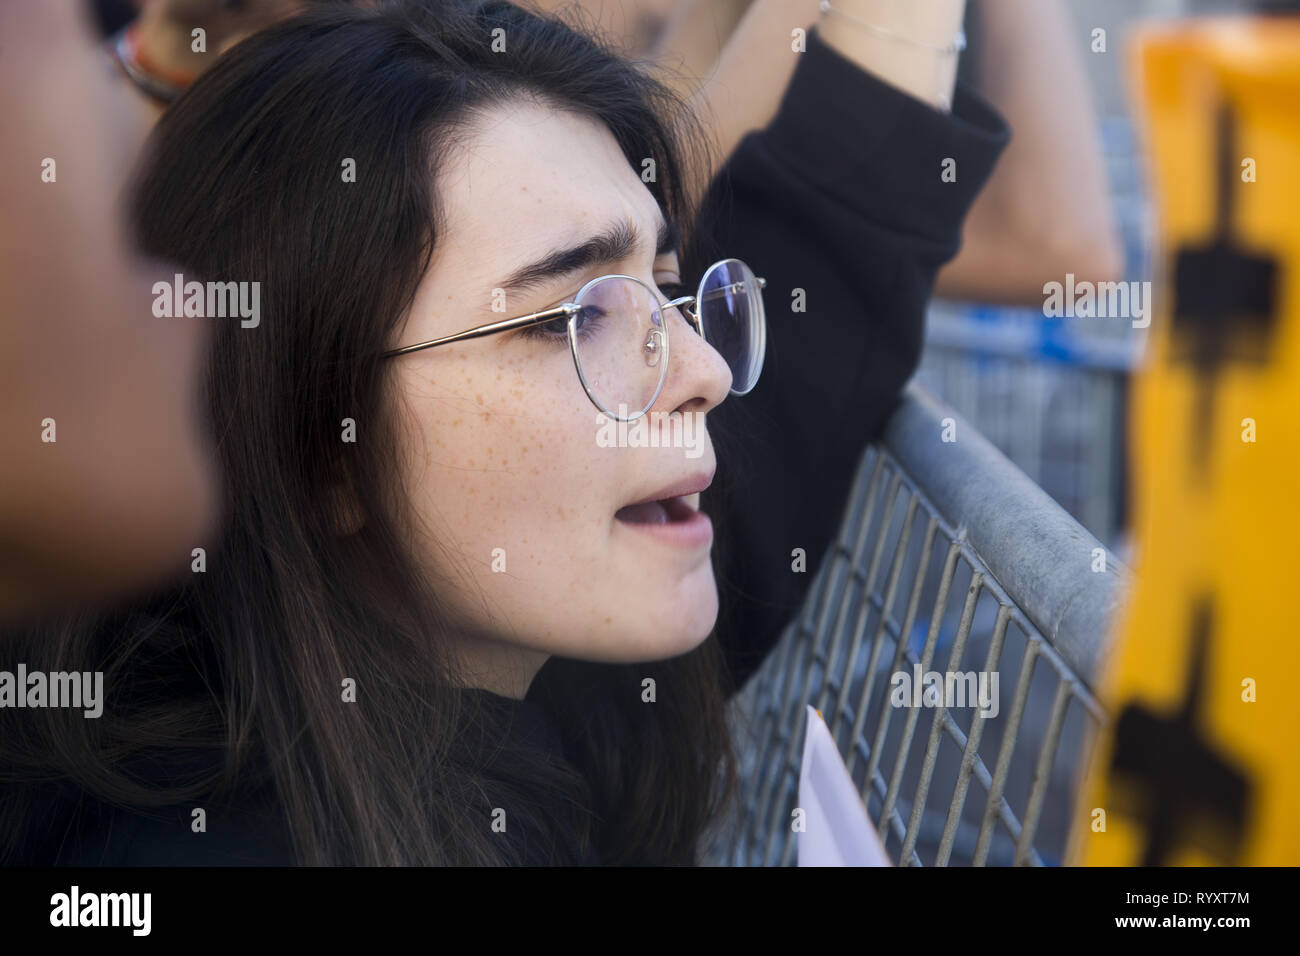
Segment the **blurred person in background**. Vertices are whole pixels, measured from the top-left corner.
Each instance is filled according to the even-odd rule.
[[[117,68],[117,77],[130,100],[141,143],[159,117],[221,54],[247,36],[308,7],[312,3],[349,2],[353,0],[137,0],[138,14],[116,28],[106,41],[106,50]],[[123,9],[117,4],[101,11],[100,22],[117,24]]]
[[[184,567],[192,548],[203,543],[213,520],[215,484],[194,404],[196,358],[206,328],[199,322],[155,319],[147,271],[128,240],[117,203],[138,146],[129,102],[111,81],[75,2],[0,3],[0,124],[0,377],[0,620],[12,620],[74,602],[108,599]]]

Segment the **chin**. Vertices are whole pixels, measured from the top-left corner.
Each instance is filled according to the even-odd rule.
[[[677,593],[657,606],[657,612],[647,609],[634,623],[629,622],[627,646],[630,652],[627,662],[666,660],[691,652],[701,645],[713,631],[718,613],[718,594],[710,568],[705,586],[680,587]]]

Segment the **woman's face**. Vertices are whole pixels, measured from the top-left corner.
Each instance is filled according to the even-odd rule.
[[[566,336],[540,339],[515,330],[393,357],[408,452],[402,468],[422,530],[420,559],[452,613],[463,654],[491,688],[521,696],[538,667],[551,654],[594,661],[629,662],[663,659],[687,652],[709,635],[717,614],[717,593],[710,561],[712,532],[698,512],[699,495],[716,468],[702,415],[727,397],[732,380],[726,364],[674,308],[665,312],[671,356],[664,388],[640,428],[661,427],[659,447],[609,447],[612,425],[587,398],[576,372]],[[435,252],[396,346],[413,344],[568,302],[589,279],[612,273],[632,275],[653,288],[682,280],[676,250],[656,251],[663,218],[656,202],[607,129],[594,120],[523,101],[488,110],[459,137],[439,172],[440,226]],[[633,229],[638,241],[629,255],[544,278],[528,289],[506,289],[508,276],[621,225]],[[672,447],[665,414],[681,412],[686,424],[701,426],[694,447]],[[679,496],[665,508],[624,509],[629,505]]]

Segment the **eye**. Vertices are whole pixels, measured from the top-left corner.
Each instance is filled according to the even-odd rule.
[[[563,316],[551,321],[526,327],[519,332],[521,336],[528,339],[561,340],[567,339],[567,317]]]
[[[548,322],[526,327],[519,332],[525,338],[556,342],[568,342],[568,317],[562,316]],[[588,305],[576,312],[575,327],[580,341],[585,340],[597,332],[604,318],[604,311],[595,306]]]
[[[679,280],[658,283],[658,287],[660,291],[666,298],[670,300],[681,297],[685,293],[686,285]]]

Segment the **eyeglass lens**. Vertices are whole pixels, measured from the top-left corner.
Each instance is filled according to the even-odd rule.
[[[717,263],[705,274],[699,294],[700,301],[697,306],[706,341],[725,358],[732,373],[732,392],[743,394],[751,390],[756,383],[763,364],[764,328],[764,309],[760,287],[751,270],[741,260],[729,259]]]
[[[603,410],[620,418],[634,417],[647,411],[657,397],[667,373],[668,339],[659,300],[646,284],[629,278],[612,276],[591,284],[575,302],[580,308],[574,317],[576,359],[587,391]],[[742,261],[731,259],[717,263],[705,274],[696,306],[706,341],[725,359],[732,373],[732,392],[741,393],[751,390],[762,367],[763,305],[757,280]]]
[[[664,359],[667,343],[659,301],[645,285],[629,278],[609,277],[590,285],[575,303],[581,308],[573,317],[577,362],[585,384],[592,398],[607,412],[624,418],[641,414],[653,404],[666,375],[667,363]]]

